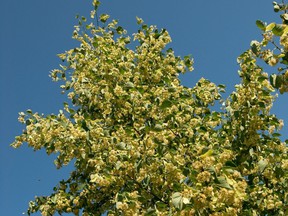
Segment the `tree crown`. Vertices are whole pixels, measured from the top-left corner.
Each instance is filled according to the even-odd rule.
[[[257,21],[257,25],[263,32],[263,42],[252,41],[251,47],[238,58],[241,82],[225,101],[221,98],[221,94],[226,88],[222,85],[217,85],[202,77],[193,88],[183,87],[177,75],[193,69],[193,60],[189,55],[183,58],[175,56],[172,48],[165,48],[171,39],[167,30],[146,25],[141,18],[136,18],[140,29],[133,36],[133,41],[126,31],[114,20],[109,21],[109,15],[103,14],[98,17],[97,12],[100,2],[94,0],[91,18],[97,20],[96,24],[90,23],[84,17],[80,18],[72,37],[80,42],[80,46],[58,55],[66,64],[51,72],[54,81],[63,80],[62,88],[67,93],[70,103],[64,103],[63,111],[56,115],[40,115],[29,110],[25,113],[20,113],[19,121],[26,125],[26,130],[12,143],[13,147],[18,147],[24,143],[37,150],[45,147],[47,154],[58,153],[55,163],[58,169],[75,159],[74,170],[67,180],[60,181],[50,196],[36,198],[29,206],[28,214],[40,211],[42,215],[52,215],[56,213],[71,212],[77,215],[82,211],[84,215],[99,215],[106,212],[110,215],[238,215],[287,215],[287,175],[288,163],[286,143],[280,140],[278,131],[284,123],[270,112],[275,97],[273,88],[280,88],[280,92],[286,91],[286,73],[269,77],[257,63],[258,58],[262,59],[270,65],[286,64],[286,23],[266,25],[263,21]],[[271,37],[280,37],[281,53],[265,56],[267,43],[278,46]],[[213,104],[220,100],[224,101],[222,111],[213,111]],[[274,3],[274,8],[285,11],[286,5]],[[282,20],[287,16],[283,13]]]

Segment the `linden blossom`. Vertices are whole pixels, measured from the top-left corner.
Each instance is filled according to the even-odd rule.
[[[147,25],[138,17],[139,30],[134,35],[136,47],[132,50],[128,45],[131,41],[125,30],[115,20],[109,21],[109,14],[99,15],[96,25],[86,25],[86,18],[79,18],[79,26],[76,26],[73,36],[81,45],[58,56],[66,64],[61,69],[52,71],[51,76],[54,81],[61,80],[66,84],[62,86],[72,104],[64,103],[64,110],[55,115],[44,116],[28,111],[19,115],[19,121],[25,125],[26,129],[12,144],[16,148],[25,142],[36,151],[44,147],[48,154],[57,153],[55,164],[58,169],[74,160],[74,170],[66,180],[60,181],[50,196],[38,197],[29,204],[28,215],[40,211],[42,215],[71,213],[78,215],[81,211],[83,216],[107,214],[112,215],[271,215],[288,215],[286,193],[288,189],[287,175],[288,167],[287,144],[281,141],[279,131],[284,123],[269,112],[275,99],[275,87],[286,91],[287,84],[285,78],[288,73],[273,76],[270,83],[268,76],[257,63],[259,58],[273,66],[287,61],[286,57],[265,49],[265,43],[272,42],[272,37],[281,37],[280,42],[276,47],[283,46],[285,51],[287,39],[284,33],[286,28],[274,24],[267,27],[265,23],[257,22],[258,27],[264,32],[264,42],[252,41],[250,49],[243,53],[238,59],[241,82],[226,100],[222,99],[223,85],[218,85],[204,78],[200,79],[193,88],[183,87],[177,75],[193,69],[193,60],[190,56],[176,57],[172,49],[166,49],[166,45],[172,40],[166,30]],[[96,12],[101,2],[94,0],[91,18],[98,17]],[[216,102],[223,103],[222,112],[213,106]],[[277,5],[278,10],[285,9],[282,4]]]

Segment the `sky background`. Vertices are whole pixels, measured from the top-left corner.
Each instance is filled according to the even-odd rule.
[[[63,107],[63,102],[67,100],[65,95],[61,95],[60,83],[53,82],[49,76],[49,72],[61,63],[56,54],[75,47],[77,43],[71,39],[73,28],[77,23],[74,15],[79,14],[88,17],[91,9],[91,1],[77,0],[0,0],[0,104],[0,215],[18,216],[25,212],[28,206],[28,202],[33,199],[35,195],[49,195],[56,184],[61,180],[67,178],[72,166],[57,171],[53,163],[55,156],[47,156],[44,151],[35,152],[25,145],[15,150],[9,146],[13,141],[15,136],[19,135],[24,128],[17,120],[19,112],[29,109],[45,114],[56,113]],[[249,48],[250,41],[256,39],[261,40],[261,33],[255,25],[255,20],[260,19],[269,23],[273,21],[280,22],[279,15],[273,12],[272,0],[222,0],[218,1],[210,0],[205,1],[187,0],[174,1],[170,0],[147,0],[143,1],[127,0],[102,0],[101,13],[108,13],[113,18],[118,19],[120,24],[131,34],[137,30],[136,16],[143,18],[146,23],[156,25],[169,31],[173,41],[170,45],[177,55],[184,56],[191,53],[195,61],[195,71],[180,77],[184,85],[192,87],[202,76],[218,84],[226,84],[228,93],[234,90],[234,85],[240,82],[237,71],[239,69],[236,60],[237,56]],[[288,121],[287,105],[288,93],[280,95],[274,105],[273,111],[278,117]],[[287,137],[287,125],[282,131],[283,135]],[[269,68],[268,73],[276,72],[276,69]]]

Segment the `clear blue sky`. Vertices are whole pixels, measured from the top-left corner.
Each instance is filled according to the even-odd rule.
[[[35,195],[48,195],[59,180],[67,177],[71,166],[57,171],[53,163],[53,156],[48,157],[43,151],[35,152],[25,146],[15,150],[9,147],[15,136],[21,133],[23,127],[17,122],[18,112],[30,109],[44,114],[57,113],[62,107],[62,102],[67,101],[66,96],[60,94],[59,83],[53,83],[48,76],[50,70],[58,67],[61,62],[55,55],[76,46],[76,42],[71,39],[73,27],[77,22],[74,18],[77,13],[81,15],[89,16],[91,1],[77,0],[0,0],[0,7],[1,16],[0,23],[0,118],[0,215],[18,216],[26,211],[29,200],[33,199]],[[180,78],[184,85],[192,87],[199,78],[204,77],[218,84],[227,84],[227,93],[232,91],[234,85],[240,81],[237,73],[238,67],[236,61],[237,56],[248,48],[251,40],[260,39],[260,32],[255,25],[257,18],[268,22],[275,21],[280,22],[279,16],[272,11],[272,0],[243,0],[239,1],[223,0],[219,1],[209,0],[205,1],[187,0],[176,1],[168,0],[147,0],[143,1],[127,0],[103,0],[100,12],[108,13],[114,18],[119,19],[120,23],[131,33],[136,30],[136,16],[143,18],[147,24],[154,24],[161,28],[165,28],[170,32],[173,42],[171,46],[177,55],[192,54],[195,60],[195,71]],[[288,122],[287,105],[288,94],[280,95],[272,111]],[[287,126],[281,132],[287,136]],[[270,74],[273,69],[269,69]]]

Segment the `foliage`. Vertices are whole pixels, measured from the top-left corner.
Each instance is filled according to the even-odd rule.
[[[214,103],[220,100],[225,86],[215,84],[203,78],[192,88],[181,86],[178,75],[193,69],[193,60],[188,56],[181,58],[175,56],[172,49],[165,47],[171,40],[168,31],[144,24],[138,17],[139,31],[133,35],[134,43],[115,19],[109,22],[109,15],[104,14],[99,16],[100,25],[88,24],[85,18],[80,18],[73,36],[81,45],[58,56],[67,63],[61,66],[62,70],[55,70],[50,74],[54,80],[64,80],[63,88],[71,100],[71,105],[64,103],[64,110],[57,115],[40,115],[29,110],[25,113],[20,113],[19,121],[27,125],[22,135],[16,137],[13,147],[18,147],[24,143],[37,150],[45,148],[48,154],[57,153],[56,165],[58,169],[74,160],[74,169],[68,179],[59,182],[50,196],[37,198],[29,205],[28,214],[40,211],[43,216],[62,212],[86,215],[100,215],[106,211],[109,215],[288,215],[287,180],[288,159],[286,143],[281,141],[279,131],[284,123],[270,112],[275,96],[273,87],[280,88],[280,92],[287,91],[284,77],[279,80],[280,75],[272,76],[270,84],[268,74],[256,63],[257,57],[274,66],[277,62],[288,65],[286,43],[288,28],[285,23],[267,25],[261,21],[257,21],[257,25],[263,32],[264,41],[260,42],[253,41],[250,48],[238,58],[241,82],[224,102],[223,111],[212,111]],[[264,47],[269,43],[276,44],[273,37],[280,37],[281,53],[277,55]],[[95,9],[91,14],[92,19],[95,15],[100,1],[93,0]],[[281,10],[285,6],[274,3]],[[281,17],[285,20],[286,12]]]
[[[275,12],[283,11],[284,13],[280,15],[282,23],[277,23],[273,22],[269,24],[265,23],[261,20],[257,20],[256,24],[262,31],[263,40],[261,42],[255,41],[251,41],[251,49],[256,56],[271,66],[278,66],[278,74],[274,74],[270,75],[270,81],[273,87],[279,89],[280,93],[288,92],[288,30],[288,12],[287,14],[288,5],[284,3],[280,4],[276,2],[273,2]]]

